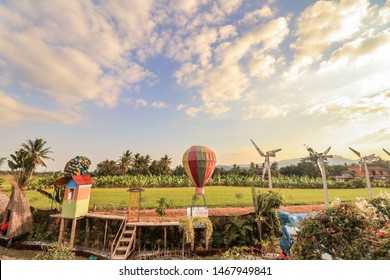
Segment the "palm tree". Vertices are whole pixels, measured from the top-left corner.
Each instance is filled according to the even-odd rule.
[[[41,138],[36,138],[35,140],[31,140],[31,139],[27,140],[26,142],[22,144],[22,149],[26,151],[28,155],[28,157],[32,159],[33,169],[34,169],[38,166],[42,166],[47,167],[44,161],[45,160],[49,159],[54,160],[48,155],[52,153],[51,148],[51,147],[44,148],[46,147],[43,147],[47,144],[46,141]]]
[[[136,174],[146,174],[148,173],[148,169],[151,161],[151,159],[149,155],[143,156],[138,153],[134,155],[134,159],[132,165],[134,170]]]
[[[128,150],[126,150],[122,155],[119,160],[118,163],[120,171],[123,174],[127,173],[127,172],[131,165],[133,161],[133,159],[132,152],[131,152]]]
[[[169,158],[169,156],[165,154],[164,157],[161,158],[159,162],[160,168],[161,168],[161,172],[163,175],[167,175],[171,173],[171,171],[170,166],[172,162],[171,158]]]
[[[4,217],[4,221],[9,221],[9,225],[7,233],[8,238],[12,238],[31,231],[34,223],[31,211],[25,196],[25,191],[37,166],[41,165],[46,167],[44,160],[53,159],[48,156],[52,152],[50,147],[46,148],[46,141],[40,138],[33,140],[28,140],[22,144],[22,148],[11,155],[11,160],[8,161],[8,165],[14,172],[14,177],[11,183],[12,187],[12,191],[9,202],[6,209],[6,214]]]

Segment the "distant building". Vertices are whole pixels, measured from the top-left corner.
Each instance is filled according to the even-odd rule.
[[[368,166],[368,169],[369,177],[377,179],[389,179],[389,171],[385,168],[378,166]],[[356,177],[365,177],[366,175],[364,167],[361,168],[360,166],[349,166],[348,169],[349,172],[353,172],[355,178]]]
[[[334,178],[338,181],[345,181],[350,180],[356,177],[356,175],[354,171],[349,170],[345,170],[341,172],[341,176],[337,176]]]

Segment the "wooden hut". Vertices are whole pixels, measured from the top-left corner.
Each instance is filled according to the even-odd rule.
[[[76,228],[76,224],[78,219],[86,215],[88,212],[91,188],[93,182],[89,175],[85,174],[86,175],[73,175],[69,177],[64,177],[57,180],[52,184],[57,185],[65,185],[64,197],[63,202],[61,216],[59,239],[58,238],[59,244],[63,242],[64,235],[65,219],[72,220],[72,225],[69,244],[71,246],[73,246],[75,236]]]
[[[63,201],[61,217],[71,219],[81,217],[88,213],[89,202],[90,198],[91,187],[93,182],[89,175],[73,175],[70,177],[64,177],[54,182],[53,184],[58,185],[65,185],[64,197]]]

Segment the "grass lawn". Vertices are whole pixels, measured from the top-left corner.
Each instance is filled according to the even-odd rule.
[[[251,187],[226,187],[222,186],[218,187],[213,186],[211,187],[206,187],[205,191],[207,203],[209,207],[237,206],[251,206],[252,202]],[[178,208],[187,207],[191,205],[194,192],[194,188],[188,187],[186,188],[146,188],[142,195],[141,208],[148,209],[157,207],[157,200],[162,197],[165,197],[172,208]],[[284,205],[323,204],[323,189],[275,189],[273,190],[283,195],[285,201]],[[129,197],[129,193],[126,188],[93,188],[91,192],[90,207],[95,203],[101,203],[105,204],[109,203],[116,204],[127,205]],[[338,197],[343,201],[352,201],[359,197],[367,198],[368,194],[366,189],[331,189],[329,192],[329,202]],[[30,205],[39,209],[50,209],[51,201],[33,189],[27,192],[27,198]],[[389,189],[373,188],[373,194],[377,195],[381,190],[386,191],[390,191]],[[203,198],[198,195],[197,205],[203,205]],[[268,189],[258,189],[257,190],[265,191]]]

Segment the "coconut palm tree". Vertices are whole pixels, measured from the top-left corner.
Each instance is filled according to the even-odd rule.
[[[134,155],[134,159],[132,165],[134,170],[136,174],[146,174],[148,173],[148,169],[151,161],[151,159],[149,155],[143,156],[138,153]]]
[[[122,174],[126,174],[131,165],[133,161],[133,157],[132,152],[131,152],[128,150],[126,150],[121,156],[119,160],[118,159],[118,164],[120,171]]]
[[[33,166],[31,167],[34,169],[38,166],[42,166],[47,167],[44,161],[45,160],[49,160],[47,159],[54,160],[48,155],[52,153],[51,148],[52,147],[47,147],[46,149],[45,144],[46,146],[47,142],[41,138],[36,138],[35,140],[31,140],[31,139],[27,140],[26,142],[22,144],[22,149],[26,151],[28,156],[32,161]]]
[[[172,162],[172,160],[169,156],[165,154],[160,160],[159,163],[161,170],[161,174],[166,175],[170,174],[172,171],[171,172],[170,166]]]

